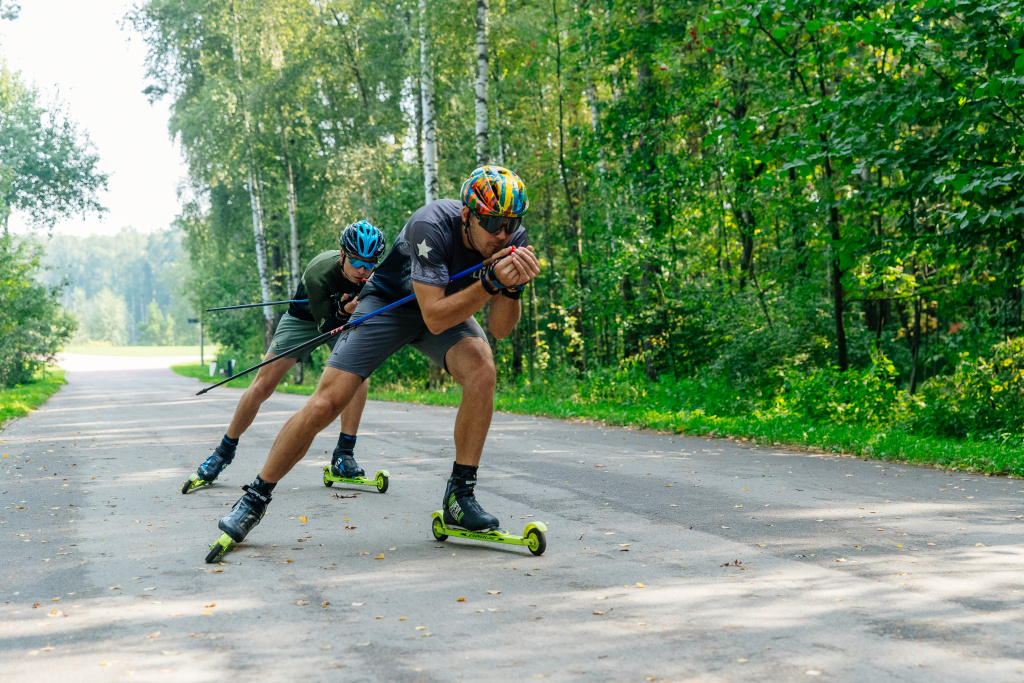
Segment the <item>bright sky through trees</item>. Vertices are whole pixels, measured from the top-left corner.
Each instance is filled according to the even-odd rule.
[[[109,191],[99,198],[110,211],[100,219],[94,215],[64,219],[53,232],[72,235],[112,234],[129,225],[144,233],[168,227],[178,211],[177,186],[186,173],[175,145],[169,140],[167,131],[168,111],[165,101],[150,105],[143,91],[145,49],[141,40],[119,26],[131,3],[127,0],[23,0],[18,20],[0,23],[0,54],[11,68],[21,72],[25,82],[35,84],[43,93],[44,103],[58,97],[65,102],[66,113],[87,132],[100,157],[100,169],[110,174]],[[16,212],[10,219],[11,230],[21,232],[27,229],[24,220]]]

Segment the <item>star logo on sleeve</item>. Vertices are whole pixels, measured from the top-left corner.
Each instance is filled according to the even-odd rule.
[[[417,245],[418,254],[421,259],[426,259],[429,253],[433,248],[427,245],[425,239]]]

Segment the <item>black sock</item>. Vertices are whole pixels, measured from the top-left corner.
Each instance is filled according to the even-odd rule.
[[[354,450],[357,438],[357,436],[349,435],[345,433],[341,433],[338,442],[338,448],[350,451]]]
[[[222,442],[229,447],[233,449],[238,445],[239,439],[231,439],[226,433],[223,437]]]
[[[251,487],[255,489],[262,494],[269,497],[277,484],[273,483],[267,482],[257,475]]]
[[[475,479],[478,467],[458,464],[459,463],[454,463],[452,472],[452,476],[460,478],[471,478]]]

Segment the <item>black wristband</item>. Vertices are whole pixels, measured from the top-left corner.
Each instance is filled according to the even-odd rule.
[[[499,289],[489,282],[488,271],[485,269],[481,274],[480,278],[480,282],[483,287],[488,294],[492,296],[499,293]]]
[[[525,285],[517,288],[515,287],[506,288],[501,290],[501,294],[505,297],[514,300],[519,300],[525,288]]]

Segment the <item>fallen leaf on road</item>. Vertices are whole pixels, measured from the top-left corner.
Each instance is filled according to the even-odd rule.
[[[212,616],[214,611],[210,610],[203,610],[205,611],[201,612],[201,616]]]
[[[499,590],[488,590],[487,593],[491,595],[496,595],[501,593],[501,591]]]
[[[212,603],[208,605],[203,606],[207,608],[212,608],[216,606],[216,603]]]
[[[305,516],[300,516],[299,518],[300,522],[305,523],[308,521],[307,517]]]
[[[594,616],[595,615],[603,615],[604,613],[605,612],[598,610],[593,611]]]
[[[329,601],[325,601],[321,603],[321,608],[325,609],[331,604]]]
[[[296,601],[296,605],[301,606],[306,606],[310,603],[306,600],[302,599]]]
[[[417,630],[419,631],[426,630],[426,627],[424,626],[417,626],[416,629]]]
[[[364,606],[367,604],[364,602],[355,602],[351,603],[351,606]]]
[[[458,597],[457,600],[457,602],[465,602],[467,598],[463,597]]]
[[[645,588],[644,584],[639,582],[637,582],[636,585],[636,587],[641,588]]]
[[[380,555],[373,558],[374,559],[378,560],[386,558],[384,553],[381,553]]]

